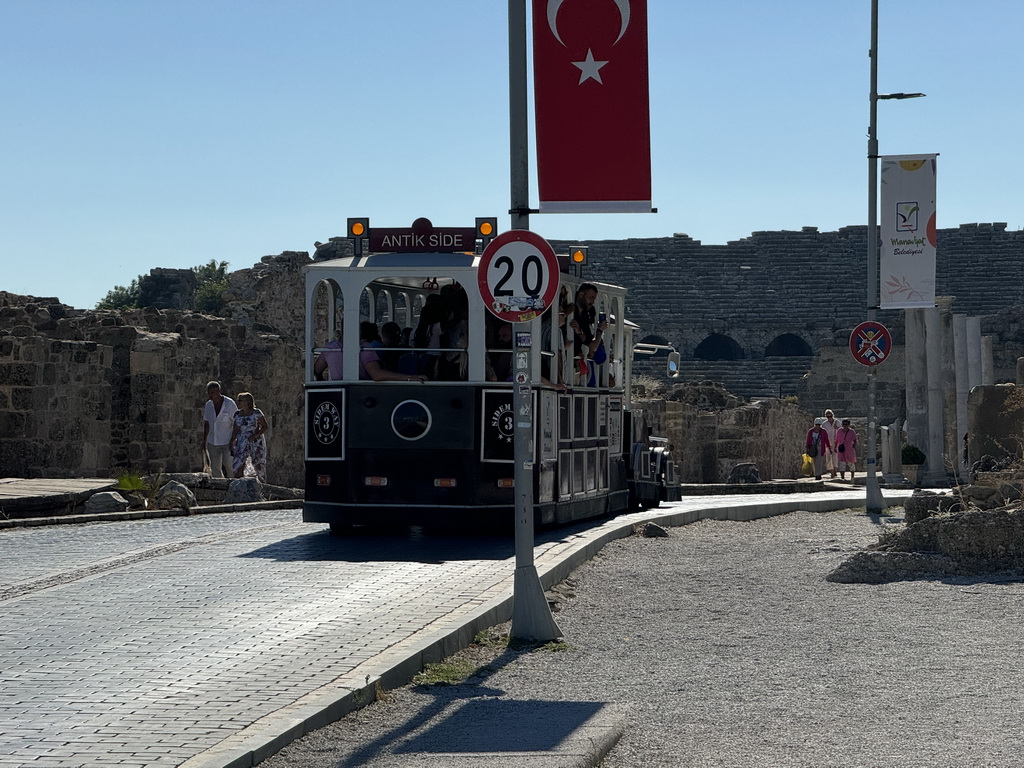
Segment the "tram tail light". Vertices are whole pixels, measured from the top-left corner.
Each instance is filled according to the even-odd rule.
[[[457,487],[457,478],[435,478],[433,482],[435,488],[453,488]]]
[[[364,479],[364,485],[370,487],[386,487],[388,484],[388,478],[379,476],[366,476]]]
[[[514,478],[502,478],[497,481],[497,488],[509,489],[514,488]]]

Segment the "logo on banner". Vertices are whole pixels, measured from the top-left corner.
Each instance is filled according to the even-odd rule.
[[[918,231],[918,220],[920,211],[920,207],[917,202],[900,202],[896,204],[896,230],[902,232],[914,232]]]

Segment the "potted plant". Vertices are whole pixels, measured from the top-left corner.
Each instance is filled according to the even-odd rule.
[[[903,474],[909,482],[915,485],[917,484],[920,476],[920,466],[925,463],[926,456],[920,448],[912,444],[904,444],[901,450],[901,458]]]

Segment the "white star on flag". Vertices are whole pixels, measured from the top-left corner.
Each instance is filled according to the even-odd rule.
[[[591,49],[588,48],[586,59],[581,62],[572,62],[574,66],[580,69],[581,73],[578,85],[582,84],[589,79],[593,79],[603,86],[603,82],[599,70],[609,61],[595,61]]]

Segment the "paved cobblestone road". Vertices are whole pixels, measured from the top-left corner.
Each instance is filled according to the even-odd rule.
[[[183,765],[310,695],[359,687],[368,662],[440,628],[448,631],[510,593],[515,560],[512,537],[429,537],[413,531],[407,535],[330,537],[325,526],[302,524],[299,510],[236,513],[102,524],[16,529],[0,532],[0,768],[142,767]],[[598,542],[596,530],[577,527],[546,534],[538,540],[538,570]],[[670,510],[765,502],[765,497],[684,500]],[[836,506],[858,498],[855,493],[803,495]],[[627,518],[637,520],[667,513],[664,509]],[[771,497],[772,501],[799,503],[799,496]]]

